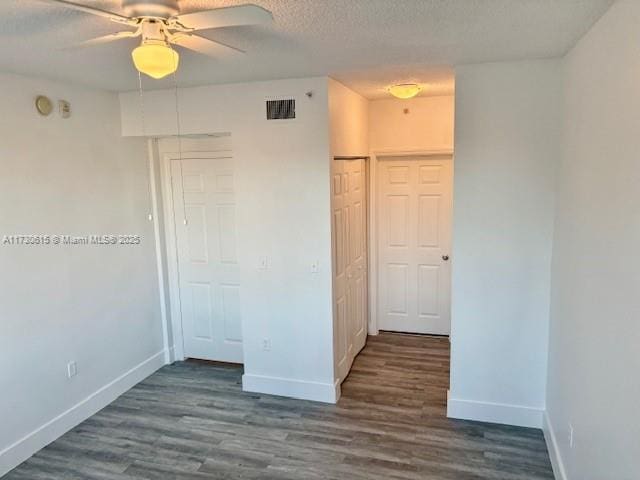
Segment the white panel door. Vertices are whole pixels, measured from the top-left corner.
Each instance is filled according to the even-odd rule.
[[[175,224],[184,350],[185,357],[237,363],[242,363],[242,337],[240,313],[240,298],[239,269],[236,250],[236,223],[233,158],[184,158],[171,160],[171,175]]]
[[[450,331],[450,265],[449,256],[451,237],[451,205],[452,173],[450,156],[436,157],[385,157],[379,159],[377,224],[378,230],[378,329],[383,330],[429,334],[448,335]]]
[[[368,311],[367,252],[366,164],[362,158],[355,160],[334,160],[332,188],[332,215],[334,286],[334,349],[336,353],[337,375],[341,382],[346,378],[355,357],[366,344]]]

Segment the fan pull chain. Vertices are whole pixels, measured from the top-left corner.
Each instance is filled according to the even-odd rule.
[[[178,84],[176,59],[176,55],[173,55],[175,69],[173,73],[174,85],[176,120],[178,140],[178,144],[180,171],[181,188],[182,194],[183,216],[183,222],[185,226],[188,225],[188,220],[186,210],[186,204],[184,183],[182,143],[181,134],[181,123],[179,107],[179,101]],[[170,43],[171,50],[175,53],[175,51]]]
[[[141,115],[142,127],[142,133],[148,145],[148,140],[146,134],[146,123],[143,90],[141,73],[138,70],[139,90],[139,99]],[[155,180],[152,177],[151,159],[149,158],[147,162],[148,176],[147,188],[148,192],[148,204],[149,208],[148,213],[148,217],[149,221],[153,221],[153,202],[151,186],[151,182]]]

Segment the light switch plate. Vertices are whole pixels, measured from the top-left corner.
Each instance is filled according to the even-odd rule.
[[[71,114],[71,106],[69,102],[65,100],[59,100],[58,104],[59,108],[59,113],[61,117],[65,119],[70,118]]]

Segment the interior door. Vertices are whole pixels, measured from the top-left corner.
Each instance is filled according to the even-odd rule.
[[[236,251],[236,224],[233,158],[228,157],[208,158],[204,153],[197,158],[171,159],[171,175],[176,233],[180,297],[185,357],[237,363],[242,363],[242,334],[240,312],[240,299],[239,268]]]
[[[334,347],[337,359],[336,365],[337,375],[341,382],[346,378],[355,357],[366,343],[368,314],[367,247],[366,166],[365,159],[334,160],[332,194],[333,227],[334,299],[335,320]]]
[[[450,331],[450,266],[452,169],[450,156],[431,157],[387,157],[379,158],[377,225],[378,229],[378,329],[385,330],[427,334],[448,335]]]

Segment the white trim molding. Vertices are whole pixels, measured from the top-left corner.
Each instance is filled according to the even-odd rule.
[[[257,375],[249,374],[244,374],[242,378],[242,383],[243,391],[290,397],[298,399],[309,400],[327,403],[336,403],[340,395],[339,393],[340,385],[333,383],[325,383],[285,378]]]
[[[339,378],[334,381],[335,401],[331,403],[337,403],[341,396],[341,382]]]
[[[148,138],[147,143],[148,156],[149,190],[151,197],[150,214],[150,219],[153,223],[156,258],[156,269],[158,277],[159,298],[160,308],[160,317],[162,322],[163,336],[163,343],[165,351],[165,364],[171,363],[174,359],[173,354],[173,347],[169,348],[170,342],[172,342],[171,336],[169,330],[169,322],[167,308],[167,293],[165,287],[165,272],[162,255],[163,251],[162,235],[160,229],[158,188],[156,180],[156,174],[157,170],[155,160],[157,152],[157,143],[155,140]]]
[[[377,149],[371,153],[372,155],[377,157],[382,156],[430,156],[449,155],[453,156],[454,150],[452,146],[443,145],[441,146],[425,149],[426,148],[413,148],[411,147],[399,149]]]
[[[0,478],[8,472],[26,460],[34,454],[112,402],[118,397],[153,373],[165,364],[167,351],[163,350],[148,358],[90,395],[73,406],[6,448],[0,452]]]
[[[552,466],[555,479],[558,480],[568,480],[563,460],[561,455],[557,438],[547,411],[544,411],[543,416],[543,427],[542,427],[547,447],[548,452]]]
[[[517,405],[495,403],[461,399],[449,398],[447,404],[447,417],[452,418],[502,424],[534,428],[542,428],[543,409]]]

